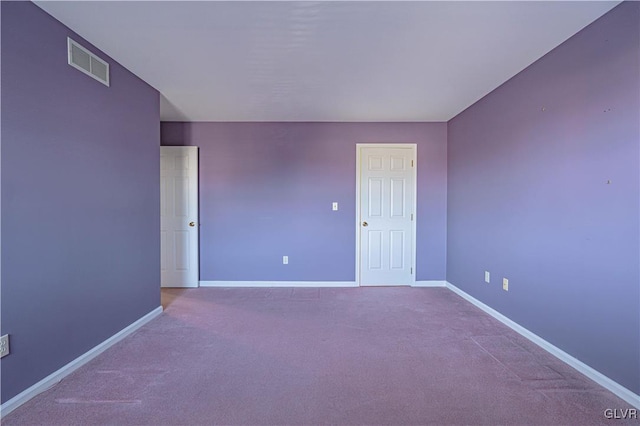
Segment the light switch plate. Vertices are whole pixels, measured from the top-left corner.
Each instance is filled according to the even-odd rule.
[[[484,279],[486,283],[490,283],[490,273],[489,271],[485,271],[485,277]]]
[[[507,278],[503,278],[503,289],[504,291],[508,291],[509,286],[509,282]]]
[[[333,211],[337,211],[338,209],[338,204],[337,202],[333,202],[332,205],[332,209]]]

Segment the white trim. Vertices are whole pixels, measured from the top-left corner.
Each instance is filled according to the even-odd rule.
[[[493,317],[559,359],[600,385],[613,393],[636,408],[640,409],[640,395],[636,394],[628,389],[572,356],[517,323],[448,282],[446,282],[447,288]]]
[[[413,235],[412,240],[412,254],[411,265],[413,272],[412,277],[414,282],[411,286],[415,285],[417,272],[416,264],[417,232],[417,189],[418,185],[417,174],[418,163],[417,150],[417,143],[356,143],[356,231],[356,263],[355,282],[357,286],[361,286],[360,275],[360,235],[361,229],[360,225],[361,221],[360,202],[361,168],[361,148],[399,148],[412,149],[414,156],[414,165],[413,170],[414,188],[413,195],[414,201],[413,205],[414,213],[413,211],[412,231]]]
[[[355,203],[356,207],[355,224],[356,235],[355,260],[355,282],[357,286],[360,286],[360,257],[361,259],[360,250],[360,240],[361,208],[361,197],[360,193],[361,177],[361,144],[356,144],[356,198]]]
[[[270,287],[298,287],[307,288],[322,287],[326,288],[347,287],[358,287],[355,281],[199,281],[200,287]]]
[[[186,272],[177,272],[172,265],[166,273],[161,271],[161,288],[197,288],[199,283],[200,257],[199,249],[200,245],[199,196],[199,146],[160,146],[160,155],[169,157],[178,155],[187,157],[188,165],[188,197],[185,208],[189,211],[189,215],[183,223],[184,228],[177,225],[175,220],[161,221],[161,232],[175,230],[189,232],[188,250],[190,254]],[[195,223],[195,227],[186,227],[186,221]],[[175,244],[171,243],[171,252],[175,253],[176,249]],[[163,179],[165,171],[161,169],[159,179]],[[161,253],[166,250],[161,241]],[[162,193],[160,199],[164,200],[166,194]],[[176,219],[172,215],[169,219]],[[183,220],[178,217],[178,221]],[[165,225],[172,224],[170,227]]]
[[[163,308],[161,305],[104,341],[43,379],[12,398],[0,406],[0,418],[8,414],[32,398],[54,386],[64,378],[99,355],[107,349],[131,334],[138,329],[162,313]]]
[[[447,287],[447,282],[443,280],[427,280],[425,281],[415,281],[415,283],[410,287]]]

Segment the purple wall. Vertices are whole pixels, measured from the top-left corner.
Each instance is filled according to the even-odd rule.
[[[2,162],[2,265],[1,334],[11,334],[11,354],[1,361],[1,400],[6,401],[103,341],[160,305],[159,202],[159,93],[110,59],[112,87],[107,87],[67,65],[67,35],[106,58],[103,54],[30,2],[2,2],[1,6]]]
[[[448,238],[447,277],[448,281],[636,393],[640,393],[640,339],[639,212],[640,68],[640,3],[623,3],[449,122],[448,127]],[[509,293],[501,289],[502,276],[510,279]],[[484,284],[484,269],[492,273],[492,284]]]
[[[181,123],[162,123],[162,145],[195,145],[200,147],[200,176],[201,252],[200,280],[321,281],[355,281],[356,143],[391,142],[416,143],[418,147],[417,280],[445,280],[446,262],[446,123]],[[339,202],[339,212],[331,211],[332,201]],[[289,255],[289,265],[282,265],[282,255]]]

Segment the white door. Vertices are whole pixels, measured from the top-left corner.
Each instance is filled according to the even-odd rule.
[[[198,147],[161,147],[161,287],[198,287],[199,272],[198,213]]]
[[[401,285],[412,285],[415,281],[414,266],[415,236],[415,220],[416,173],[415,162],[416,146],[412,144],[388,145],[358,144],[358,187],[359,191],[358,250],[358,269],[359,285],[364,286]]]

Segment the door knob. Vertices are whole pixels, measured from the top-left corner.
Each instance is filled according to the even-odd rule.
[[[189,224],[190,227],[194,227],[195,226],[195,222],[191,221]]]
[[[368,224],[365,220],[362,224],[363,227],[367,227],[368,225]]]

